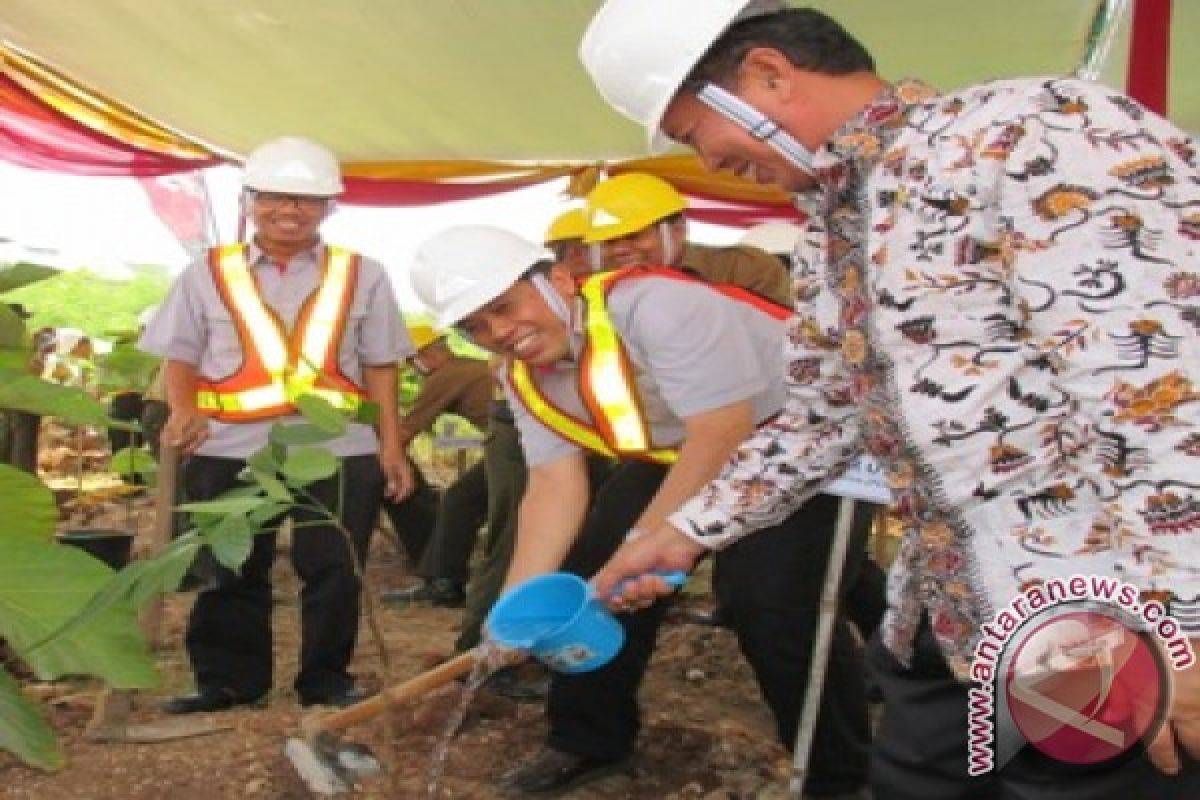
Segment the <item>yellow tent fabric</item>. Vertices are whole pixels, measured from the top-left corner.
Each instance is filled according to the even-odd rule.
[[[577,61],[577,41],[600,0],[179,0],[151,3],[140,0],[6,0],[0,14],[0,38],[55,68],[6,55],[3,68],[42,98],[76,119],[158,152],[199,157],[215,152],[236,157],[268,137],[288,133],[312,136],[334,148],[352,176],[439,182],[480,181],[521,184],[567,174],[585,188],[600,163],[617,172],[635,168],[662,175],[688,191],[724,199],[783,204],[786,197],[728,176],[708,176],[690,156],[645,159],[643,132],[605,107]],[[1006,3],[977,3],[958,0],[818,0],[810,4],[834,14],[866,42],[887,77],[918,76],[946,89],[994,77],[1072,73],[1083,59],[1094,20],[1113,0],[1010,0]],[[1200,31],[1200,2],[1176,2],[1170,116],[1189,130],[1200,130],[1200,58],[1191,45]],[[1101,79],[1123,86],[1124,35],[1118,36]]]

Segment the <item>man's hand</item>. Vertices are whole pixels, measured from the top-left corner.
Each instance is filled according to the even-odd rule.
[[[1188,668],[1173,673],[1174,684],[1171,702],[1163,727],[1147,748],[1147,754],[1154,765],[1161,771],[1169,775],[1177,775],[1181,768],[1180,750],[1186,752],[1192,759],[1200,760],[1200,662],[1195,662]],[[1192,639],[1193,653],[1200,653],[1200,640]]]
[[[615,611],[629,611],[647,607],[662,597],[673,593],[674,589],[662,577],[651,574],[656,571],[690,570],[706,549],[667,523],[651,532],[628,539],[592,579],[597,596],[601,598]]]
[[[168,446],[176,448],[184,455],[191,454],[205,442],[209,435],[209,419],[194,408],[172,410],[162,432],[162,437]]]
[[[415,487],[414,468],[402,448],[388,447],[382,447],[379,453],[379,462],[385,478],[385,487],[384,494],[387,499],[398,502],[411,494]]]

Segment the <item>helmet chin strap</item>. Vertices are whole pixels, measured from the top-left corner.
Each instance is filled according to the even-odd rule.
[[[602,272],[605,268],[603,247],[598,244],[585,244],[588,261],[592,272]]]
[[[782,129],[779,124],[734,94],[712,83],[706,83],[696,96],[700,101],[742,128],[755,138],[769,145],[795,166],[811,174],[813,170],[814,155],[790,134]]]
[[[659,221],[656,226],[663,255],[663,264],[659,266],[675,266],[680,256],[673,237],[671,235],[670,225],[665,221]]]
[[[571,309],[558,291],[554,288],[543,274],[538,273],[530,276],[530,281],[542,296],[554,314],[570,327],[572,319]]]

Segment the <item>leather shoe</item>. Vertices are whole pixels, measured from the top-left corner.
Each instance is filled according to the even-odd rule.
[[[176,696],[163,702],[161,709],[168,714],[177,715],[228,710],[237,706],[248,706],[262,708],[264,697],[243,698],[226,688],[211,688],[199,690],[190,694]]]
[[[517,702],[528,702],[545,700],[549,694],[550,677],[548,669],[537,663],[528,663],[503,667],[489,675],[482,686],[487,689]]]
[[[692,624],[720,628],[732,628],[732,623],[724,609],[719,605],[707,610],[687,610],[682,615],[682,621]]]
[[[545,747],[531,759],[503,776],[502,782],[506,787],[530,795],[551,797],[611,775],[621,770],[625,763],[625,759],[602,759],[563,752],[550,747]]]
[[[312,693],[301,693],[300,698],[300,704],[305,707],[312,706],[327,706],[339,708],[344,708],[358,703],[372,696],[374,692],[361,687],[351,686],[343,689],[330,692]]]
[[[462,608],[465,604],[465,588],[460,582],[446,578],[434,578],[414,587],[386,590],[381,595],[382,602],[389,607],[404,607],[414,605],[428,605],[451,608]]]

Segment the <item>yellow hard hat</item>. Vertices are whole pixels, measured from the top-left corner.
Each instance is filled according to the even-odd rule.
[[[425,324],[417,324],[408,326],[408,334],[415,350],[419,351],[440,339],[444,338],[445,334],[437,331],[432,326]]]
[[[556,242],[575,239],[583,239],[588,229],[588,216],[584,208],[575,208],[566,211],[555,217],[546,230],[544,238],[544,244],[549,245]]]
[[[639,232],[664,219],[684,211],[687,207],[687,201],[673,186],[658,177],[643,173],[626,173],[602,182],[589,193],[586,199],[586,210],[588,217],[588,228],[584,241],[590,243],[602,242]]]

